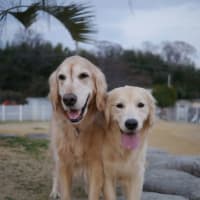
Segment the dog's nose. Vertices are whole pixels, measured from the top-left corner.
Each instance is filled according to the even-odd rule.
[[[71,93],[67,94],[66,93],[63,97],[63,101],[66,106],[74,106],[77,101],[77,96],[75,94]]]
[[[129,119],[125,121],[125,125],[128,130],[133,130],[137,128],[138,124],[137,120],[133,119]]]

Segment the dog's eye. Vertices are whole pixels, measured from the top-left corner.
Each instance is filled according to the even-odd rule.
[[[90,76],[86,73],[82,73],[80,74],[79,75],[79,79],[84,79],[89,77]]]
[[[62,74],[61,73],[58,77],[59,80],[65,80],[66,78],[66,76]]]
[[[115,106],[118,108],[124,108],[124,105],[121,103],[119,103]]]
[[[144,107],[144,103],[140,102],[139,102],[137,106],[140,108]]]

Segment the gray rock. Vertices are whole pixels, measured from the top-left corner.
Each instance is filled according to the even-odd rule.
[[[169,154],[167,152],[161,149],[155,148],[149,147],[151,148],[148,148],[147,154],[155,154],[153,155],[158,154],[162,155],[161,154],[163,155],[164,154]]]
[[[152,148],[148,150],[147,157],[147,167],[145,176],[144,191],[142,198],[142,200],[200,200],[200,156],[175,156],[168,153],[164,151],[157,149]],[[118,192],[119,200],[126,200],[122,197],[122,193]]]
[[[147,155],[148,167],[148,168],[152,168],[167,169],[173,169],[183,171],[191,174],[195,176],[200,177],[200,156],[174,156],[167,154],[150,153]]]
[[[48,139],[49,137],[49,135],[44,133],[31,133],[27,134],[27,137],[30,139]]]
[[[8,133],[2,134],[1,132],[0,137],[1,138],[7,138],[11,137],[14,138],[12,137],[17,137],[17,134],[12,133]]]
[[[183,196],[190,199],[191,200],[200,200],[200,179],[194,176],[184,172],[175,170],[167,169],[163,169],[154,168],[147,170],[145,175],[144,190],[150,192],[155,192],[159,193],[176,195]]]
[[[142,196],[142,200],[190,200],[186,198],[181,196],[171,195],[157,193],[149,192],[144,192]]]
[[[171,195],[157,193],[151,192],[143,192],[141,200],[190,200],[186,198],[181,196]],[[125,200],[125,197],[121,196],[116,199],[118,200]]]

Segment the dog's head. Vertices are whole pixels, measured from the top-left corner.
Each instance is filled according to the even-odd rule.
[[[137,146],[139,141],[140,134],[145,132],[144,130],[152,126],[154,121],[155,103],[154,99],[150,93],[150,92],[142,88],[128,86],[124,86],[126,87],[117,88],[108,93],[107,104],[105,111],[106,119],[108,125],[112,125],[112,123],[118,124],[117,125],[120,130],[122,141],[122,145],[127,148],[133,148]]]
[[[107,87],[105,78],[102,72],[94,65],[86,59],[79,56],[73,56],[66,59],[51,75],[49,79],[50,91],[50,97],[53,107],[55,111],[60,107],[64,112],[67,118],[73,123],[78,123],[86,116],[89,107],[91,103],[95,101],[96,107],[100,112],[104,109],[105,101],[105,96]]]

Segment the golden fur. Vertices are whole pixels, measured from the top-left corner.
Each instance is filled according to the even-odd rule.
[[[154,120],[154,114],[155,110],[154,105],[154,100],[150,93],[144,89],[136,87],[126,86],[125,87],[117,88],[109,92],[105,111],[107,124],[106,136],[104,141],[103,152],[104,178],[105,178],[104,185],[104,192],[105,200],[116,200],[115,188],[116,190],[116,183],[119,181],[121,185],[124,190],[127,200],[139,200],[141,196],[143,182],[144,172],[145,158],[147,143],[147,133],[152,125]],[[130,117],[134,117],[138,122],[138,130],[140,137],[140,141],[139,146],[133,149],[127,149],[121,146],[121,130],[125,129],[122,122],[124,122],[123,120]],[[145,107],[140,108],[136,105],[140,102],[144,103]],[[117,107],[118,104],[123,104],[122,108]]]
[[[88,196],[89,200],[97,200],[99,197],[103,183],[103,169],[101,157],[105,123],[102,112],[105,106],[106,84],[105,78],[102,72],[95,66],[87,60],[79,56],[73,56],[66,59],[52,74],[49,79],[50,89],[50,97],[53,107],[53,114],[50,127],[51,137],[51,144],[54,160],[54,175],[53,186],[51,196],[53,199],[60,195],[62,200],[71,200],[71,190],[73,177],[80,173],[84,174],[88,182],[89,186]],[[85,89],[80,89],[81,87],[86,88],[90,93],[89,103],[86,109],[87,112],[79,123],[71,123],[66,116],[66,111],[61,102],[62,100],[62,90],[65,93],[76,91],[78,98],[85,95],[81,92]],[[76,76],[83,72],[87,72],[89,75],[86,80],[80,80]],[[66,80],[63,84],[63,81],[59,82],[58,75],[62,72],[67,76]],[[66,81],[70,78],[69,82]]]

